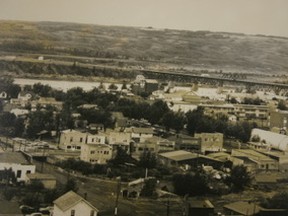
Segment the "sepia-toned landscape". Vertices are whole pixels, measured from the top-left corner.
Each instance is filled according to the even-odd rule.
[[[166,28],[157,28],[149,25],[140,27],[87,24],[69,22],[9,20],[0,18],[0,215],[55,216],[198,216],[226,215],[284,216],[288,215],[288,129],[288,37],[259,34],[249,34],[202,30],[181,30]]]

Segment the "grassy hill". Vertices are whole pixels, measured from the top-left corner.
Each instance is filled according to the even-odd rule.
[[[182,31],[178,30],[145,28],[106,26],[68,23],[38,22],[0,21],[0,51],[3,53],[36,53],[67,56],[80,56],[98,58],[115,59],[126,62],[140,62],[144,64],[150,62],[171,65],[184,68],[199,69],[212,69],[236,72],[279,74],[284,74],[288,72],[288,38],[258,35],[250,35],[203,31]]]

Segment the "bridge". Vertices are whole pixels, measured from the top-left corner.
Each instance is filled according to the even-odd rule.
[[[172,77],[177,80],[180,81],[193,82],[197,82],[222,85],[225,83],[232,84],[241,84],[249,87],[256,86],[262,88],[266,88],[273,89],[278,91],[283,90],[287,91],[288,89],[288,84],[277,83],[260,81],[254,80],[250,80],[246,79],[246,76],[236,76],[235,79],[233,75],[226,77],[227,76],[218,77],[204,76],[192,74],[188,72],[161,71],[149,70],[141,70],[141,72],[153,77],[161,79],[162,78],[164,79],[168,77]],[[245,79],[240,79],[240,78],[244,78]]]

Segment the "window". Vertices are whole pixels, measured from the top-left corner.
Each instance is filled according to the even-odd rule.
[[[76,149],[80,150],[81,148],[81,146],[76,146]]]
[[[30,174],[31,172],[31,170],[27,170],[26,173],[26,174]]]
[[[94,216],[95,211],[93,210],[90,211],[90,216]]]
[[[71,146],[67,146],[67,149],[71,149]]]
[[[83,138],[80,138],[80,142],[84,141],[83,140]]]
[[[95,154],[95,151],[90,151],[90,154]]]
[[[16,178],[17,176],[17,178],[21,178],[22,171],[21,170],[17,170]]]
[[[70,142],[73,142],[73,137],[70,137]]]
[[[71,210],[71,216],[75,216],[75,210]]]

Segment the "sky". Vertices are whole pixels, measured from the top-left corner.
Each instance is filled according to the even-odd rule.
[[[259,34],[281,36],[288,37],[288,0],[0,0],[0,20],[49,21],[73,22],[82,23],[87,23],[103,25],[148,27],[176,29],[197,31],[202,30],[232,32],[251,34]]]

